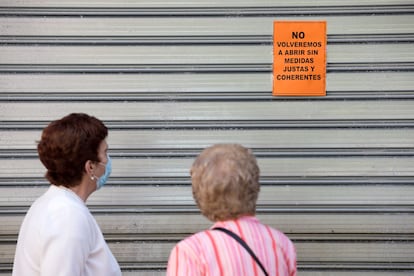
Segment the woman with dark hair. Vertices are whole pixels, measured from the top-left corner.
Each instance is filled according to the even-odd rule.
[[[261,223],[256,217],[256,203],[260,189],[259,178],[260,171],[255,158],[250,149],[237,144],[218,144],[204,150],[195,160],[190,171],[193,196],[202,214],[215,224],[209,229],[199,232],[181,241],[172,249],[168,263],[167,276],[200,275],[215,275],[219,276],[230,275],[269,275],[292,276],[296,275],[296,253],[293,243],[281,232],[267,225]]]
[[[16,250],[13,269],[13,276],[31,276],[35,275],[50,276],[62,275],[73,276],[77,275],[88,276],[96,275],[103,276],[117,276],[122,274],[117,262],[107,245],[100,229],[85,203],[88,197],[95,191],[103,186],[111,173],[111,160],[107,152],[108,148],[106,140],[108,133],[107,127],[97,118],[81,113],[73,113],[59,120],[53,121],[43,130],[41,138],[38,144],[38,152],[40,160],[47,169],[46,176],[51,185],[47,191],[33,203],[26,215],[20,229]]]

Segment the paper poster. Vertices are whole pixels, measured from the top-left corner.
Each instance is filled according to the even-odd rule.
[[[274,21],[273,43],[274,47],[273,56],[273,96],[326,96],[326,22],[322,21]]]

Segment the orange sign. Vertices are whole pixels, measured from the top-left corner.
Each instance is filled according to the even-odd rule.
[[[273,40],[274,44],[273,59],[273,96],[326,96],[326,22],[316,21],[275,21],[274,25]]]

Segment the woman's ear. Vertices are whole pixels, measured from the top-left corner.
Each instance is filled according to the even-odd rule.
[[[94,175],[93,174],[94,166],[94,162],[90,161],[92,160],[87,160],[85,163],[84,169],[85,169],[86,174],[88,174],[90,176]]]

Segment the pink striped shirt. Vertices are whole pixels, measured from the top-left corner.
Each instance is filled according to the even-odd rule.
[[[224,275],[241,275],[256,276],[263,275],[261,268],[244,248],[234,239],[221,231],[209,229],[195,234],[179,242],[172,250],[168,261],[167,276],[204,275],[209,275],[213,276]],[[258,218],[248,216],[235,220],[219,222],[215,223],[212,228],[217,227],[222,227],[230,230],[237,234],[246,242],[256,255],[267,271],[269,275],[284,276],[296,276],[296,256],[295,247],[288,237],[281,232],[259,222]]]

